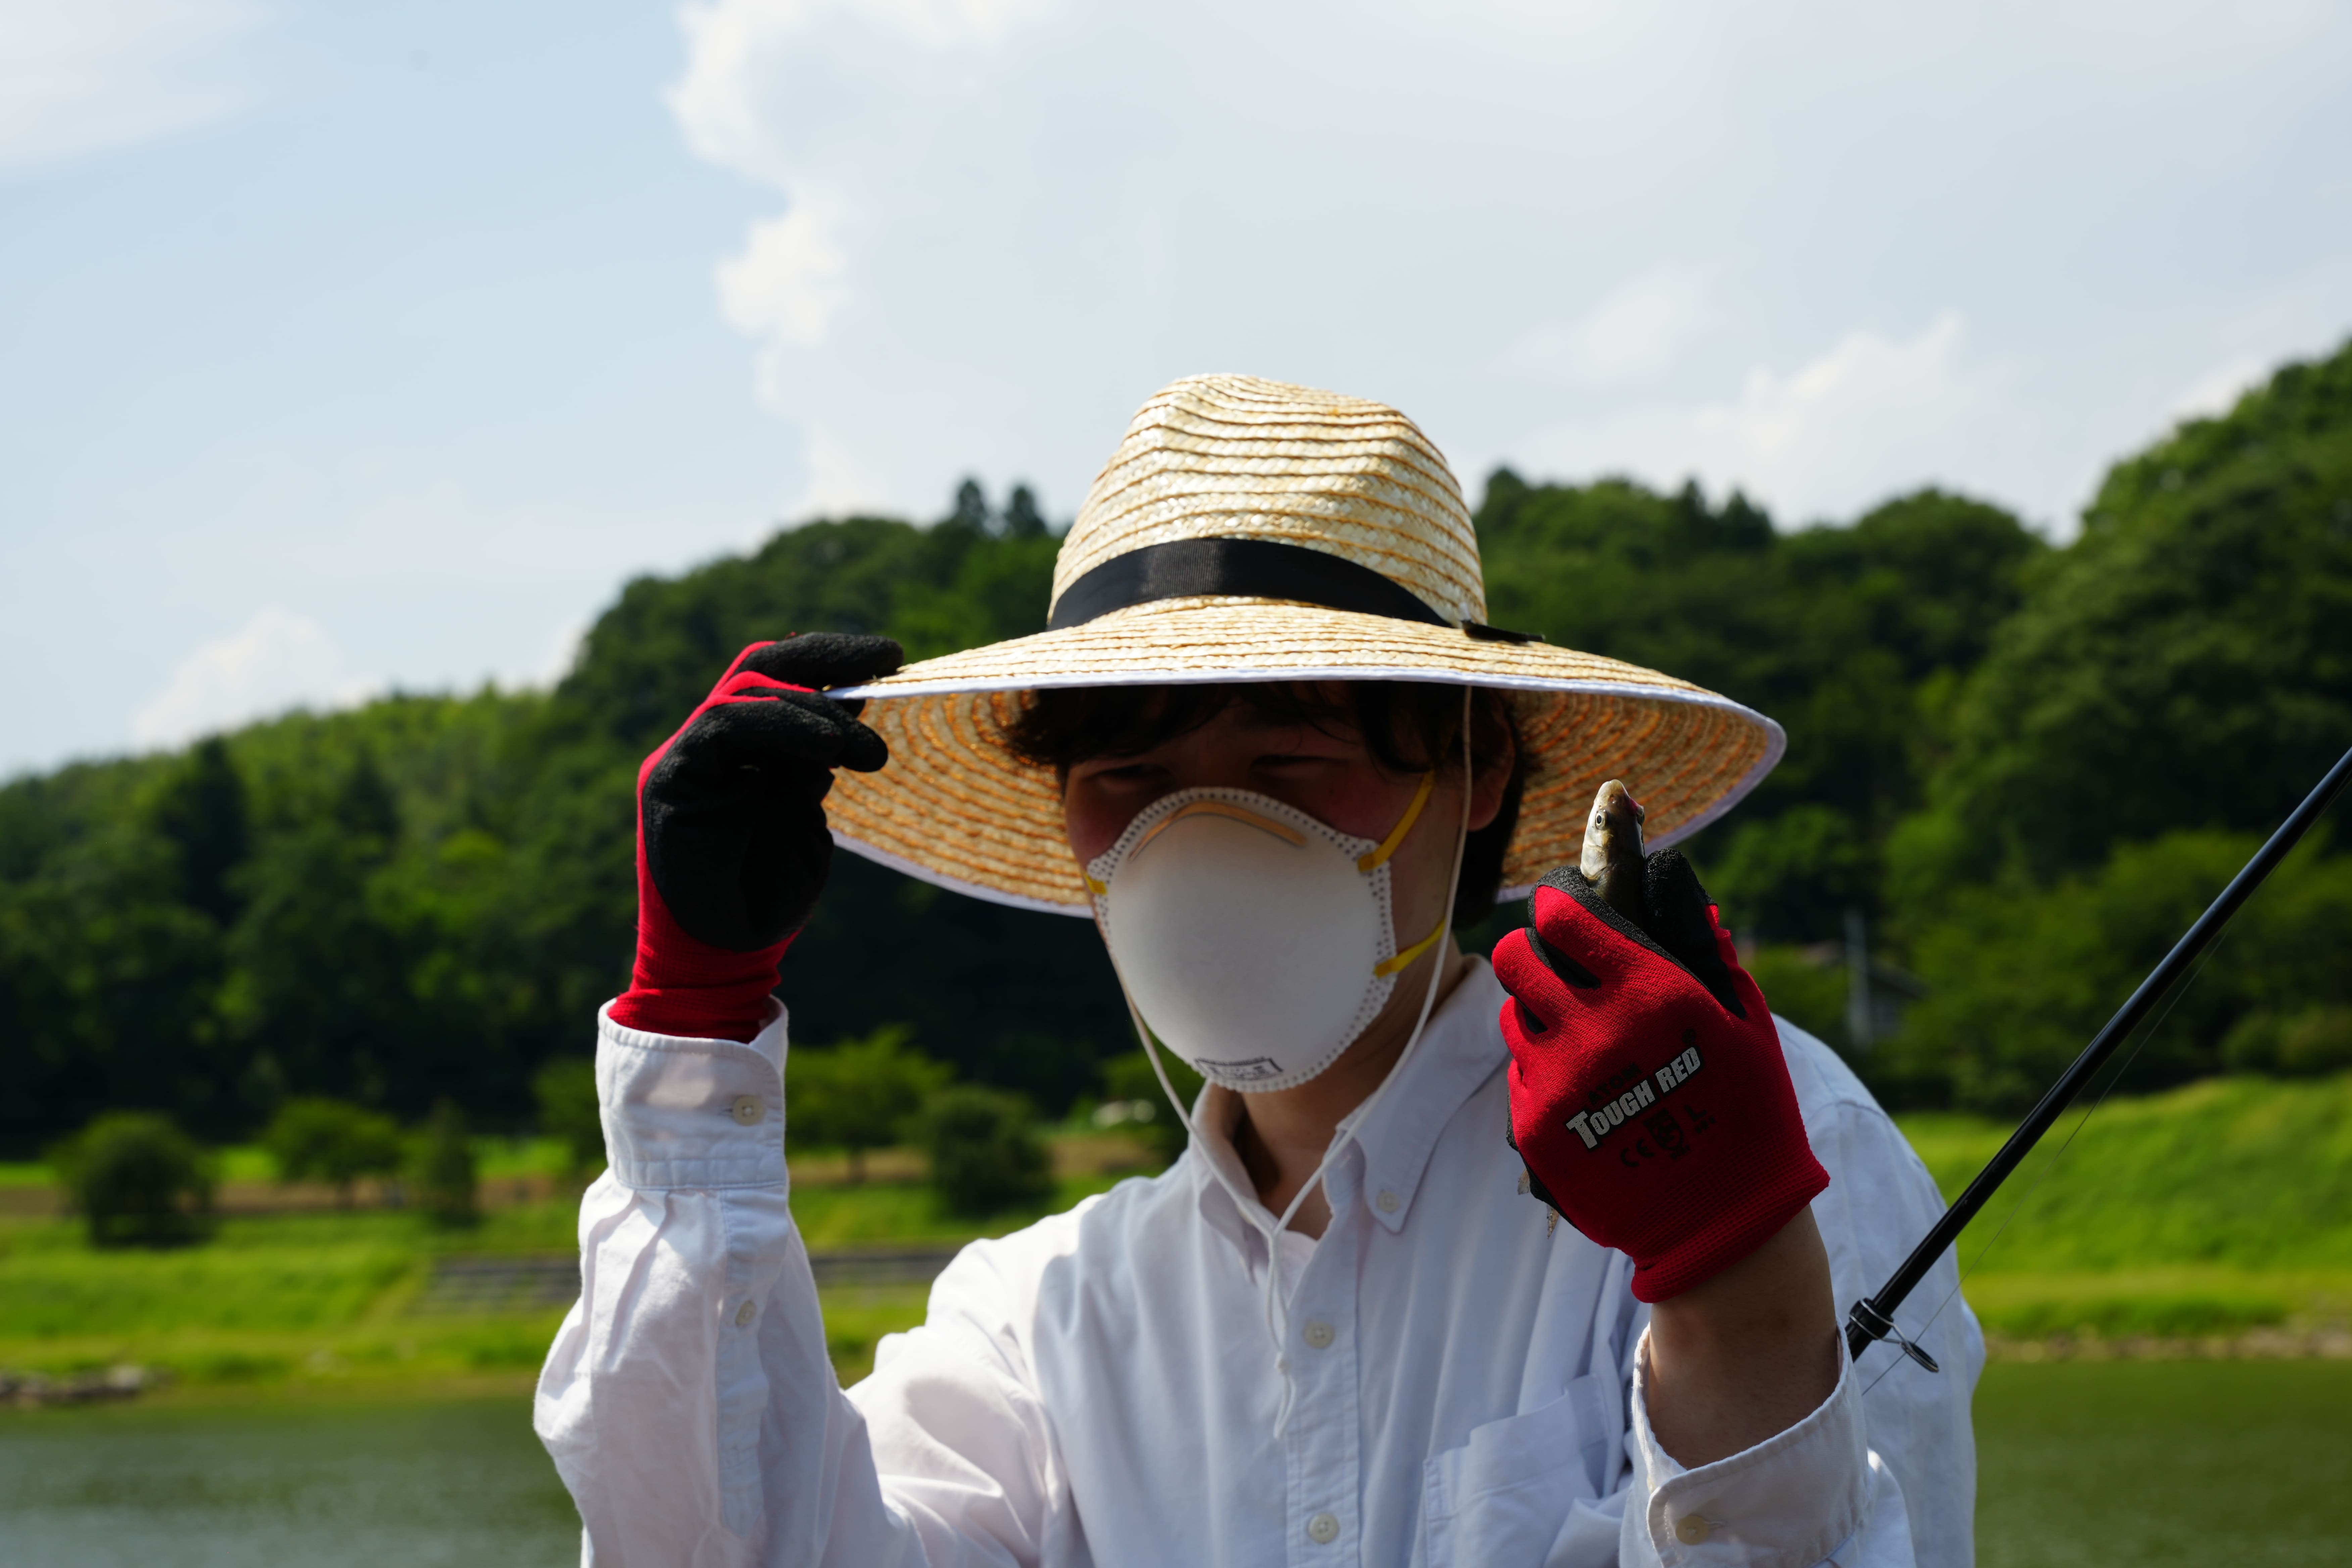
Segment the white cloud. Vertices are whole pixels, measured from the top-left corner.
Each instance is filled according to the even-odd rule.
[[[2008,409],[2002,373],[1969,358],[1963,318],[1948,310],[1909,338],[1855,329],[1786,374],[1763,365],[1748,370],[1737,395],[1681,405],[1658,404],[1590,422],[1570,422],[1537,435],[1526,446],[1551,471],[1580,478],[1628,472],[1662,486],[1696,476],[1718,491],[1738,488],[1769,505],[1785,522],[1850,515],[1894,493],[1933,482],[1967,487],[2017,476],[2025,434]]]
[[[819,188],[803,187],[787,213],[755,225],[742,252],[719,263],[716,276],[722,311],[730,324],[750,336],[774,340],[794,347],[813,346],[823,340],[832,321],[849,300],[843,205]]]
[[[0,164],[37,163],[177,131],[215,118],[236,107],[239,95],[222,75],[216,58],[223,45],[255,25],[256,9],[243,0],[0,0]]]
[[[343,651],[319,622],[273,605],[259,612],[237,631],[194,648],[175,666],[164,685],[130,716],[131,739],[141,748],[165,748],[296,707],[334,708],[363,701],[380,690],[382,683],[350,670]]]
[[[1578,385],[1605,387],[1655,381],[1670,370],[1687,345],[1721,320],[1712,294],[1715,268],[1667,263],[1636,276],[1610,291],[1592,309],[1569,326],[1545,325],[1529,333],[1513,351],[1512,360],[1520,368]]]
[[[2166,412],[2172,420],[2179,421],[2227,415],[2244,393],[2262,384],[2277,366],[2273,361],[2249,353],[2233,355],[2200,375],[2174,398]]]
[[[1583,0],[1197,1],[1183,12],[1036,0],[705,0],[683,13],[688,61],[667,99],[688,146],[782,198],[718,268],[719,308],[753,345],[761,399],[800,443],[801,509],[858,506],[933,516],[961,474],[1032,481],[1064,508],[1080,495],[1136,405],[1177,374],[1232,369],[1381,397],[1404,407],[1451,453],[1470,486],[1496,460],[1741,484],[1791,517],[1846,512],[1890,490],[1938,480],[2061,521],[2095,475],[2199,373],[2244,300],[2312,276],[2278,342],[2323,348],[2352,315],[2352,210],[2310,198],[2339,179],[2323,149],[2352,133],[2352,11],[2273,0],[2252,23],[2219,0],[1940,0],[1859,11],[1847,0],[1630,7]]]
[[[545,690],[560,683],[574,668],[593,626],[593,616],[577,616],[564,622],[549,640],[537,665],[508,673],[505,683],[509,686]]]

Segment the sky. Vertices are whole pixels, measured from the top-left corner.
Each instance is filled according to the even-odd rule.
[[[2109,461],[2352,329],[2352,7],[2323,0],[1593,4],[1591,0],[1200,0],[1179,9],[1045,0],[778,0],[362,5],[280,0],[0,0],[0,774],[165,745],[296,704],[335,705],[380,692],[546,683],[624,581],[744,549],[780,526],[853,510],[933,519],[967,473],[997,493],[1025,480],[1066,520],[1139,403],[1177,375],[1238,371],[1385,399],[1416,418],[1476,494],[1488,471],[1744,489],[1788,526],[1842,520],[1929,482],[2000,501],[2062,540]]]

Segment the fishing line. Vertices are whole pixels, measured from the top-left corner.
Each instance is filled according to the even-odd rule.
[[[1912,1337],[1922,1341],[1969,1278],[1982,1268],[1985,1259],[2016,1218],[2026,1209],[2062,1164],[2071,1146],[2126,1077],[2139,1053],[2156,1037],[2179,1003],[2195,985],[2207,966],[2226,943],[2244,906],[2233,910],[2210,947],[2200,953],[2193,969],[2168,995],[2159,1013],[2143,1028],[2087,1108],[2053,1152],[2030,1187],[2007,1209],[1994,1233],[1984,1241],[1928,1318]],[[1864,1398],[1898,1366],[1909,1364],[1909,1357],[1898,1354],[1862,1390]]]
[[[1926,1351],[1899,1332],[1893,1317],[1911,1292],[1988,1205],[1996,1193],[2119,1054],[2127,1065],[2147,1039],[2149,1016],[2161,1024],[2247,901],[2274,872],[2352,780],[2352,750],[2346,752],[2236,875],[2038,1101],[1994,1156],[1944,1212],[1875,1294],[1853,1303],[1843,1329],[1849,1353],[1855,1359],[1873,1342],[1891,1337],[1908,1357],[1930,1372],[1938,1370]]]

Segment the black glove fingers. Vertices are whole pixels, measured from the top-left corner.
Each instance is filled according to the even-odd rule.
[[[835,766],[860,773],[877,772],[887,763],[889,753],[887,744],[877,731],[852,718],[848,721]]]
[[[814,798],[785,802],[761,814],[742,856],[744,900],[750,930],[774,933],[767,940],[777,941],[805,924],[827,879],[833,847],[821,807]]]
[[[747,692],[712,704],[678,741],[673,751],[684,749],[716,765],[774,769],[796,765],[831,768],[862,726],[829,700],[808,693],[769,690]]]
[[[1719,952],[1708,911],[1711,902],[1687,858],[1678,849],[1666,849],[1650,857],[1645,868],[1650,929],[1661,946],[1697,979],[1725,1009],[1738,1017],[1746,1015]]]
[[[814,689],[858,685],[896,671],[904,661],[903,650],[896,641],[884,637],[836,632],[815,632],[793,636],[752,649],[737,668],[790,684]]]
[[[796,709],[825,724],[832,746],[825,765],[866,773],[880,770],[888,761],[888,747],[880,735],[855,717],[864,705],[844,703],[828,696],[793,692],[779,692],[765,700]]]
[[[1600,985],[1599,977],[1576,959],[1547,943],[1531,919],[1526,930],[1530,948],[1557,976],[1570,985],[1587,988]]]
[[[1648,856],[1644,870],[1647,922],[1638,925],[1607,902],[1576,866],[1561,867],[1538,884],[1566,893],[1596,920],[1620,936],[1663,957],[1691,974],[1728,1013],[1743,1018],[1746,1014],[1716,945],[1706,911],[1710,902],[1685,856],[1672,848]],[[1544,943],[1537,931],[1532,897],[1528,931],[1537,951],[1561,977],[1570,979],[1574,959]]]

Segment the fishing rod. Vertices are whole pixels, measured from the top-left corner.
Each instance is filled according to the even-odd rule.
[[[2184,935],[2035,1106],[2000,1150],[1875,1295],[1853,1304],[1845,1330],[1851,1357],[1857,1358],[1874,1342],[1889,1337],[1912,1359],[1931,1373],[1940,1370],[1927,1352],[1897,1331],[1892,1317],[1916,1286],[2090,1080],[2302,837],[2352,778],[2352,751],[2347,751]]]

